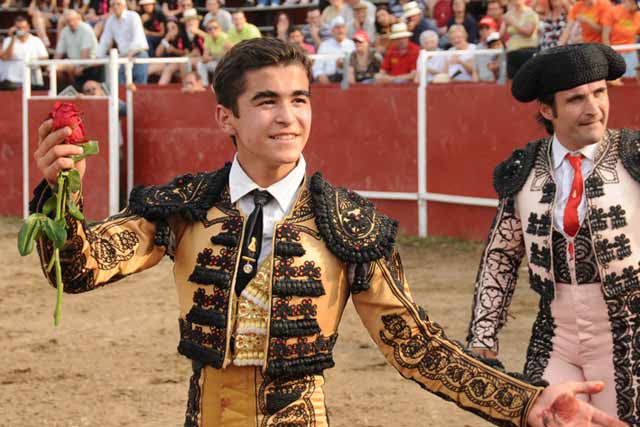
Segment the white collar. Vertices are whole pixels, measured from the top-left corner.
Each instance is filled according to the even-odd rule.
[[[580,153],[586,158],[590,159],[592,162],[595,161],[595,156],[600,143],[600,142],[586,146],[579,150],[573,152],[569,150],[561,144],[556,135],[554,134],[553,138],[552,147],[553,163],[554,169],[558,169],[562,163],[568,153],[573,153],[575,154]]]
[[[289,212],[294,202],[299,187],[306,173],[306,163],[302,154],[301,154],[296,167],[286,176],[279,181],[264,189],[270,193],[278,203],[280,207],[285,213]],[[234,203],[255,189],[263,189],[248,176],[239,163],[236,154],[230,170],[229,181],[231,203]]]

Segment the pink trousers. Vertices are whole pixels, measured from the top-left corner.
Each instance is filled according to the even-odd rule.
[[[617,416],[614,368],[613,363],[613,343],[610,323],[607,312],[607,307],[602,294],[600,284],[574,285],[557,284],[556,297],[551,306],[552,315],[556,325],[552,351],[543,376],[550,384],[571,381],[582,381],[599,380],[605,382],[605,388],[602,392],[590,396],[584,395],[578,396],[612,416]]]

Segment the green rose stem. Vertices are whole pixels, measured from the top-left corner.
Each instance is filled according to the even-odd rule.
[[[55,275],[56,277],[57,295],[54,313],[54,325],[58,326],[60,322],[63,290],[62,274],[60,260],[60,249],[56,247],[54,250]],[[58,176],[58,190],[56,204],[56,213],[55,220],[57,224],[64,216],[64,207],[67,203],[62,203],[63,200],[66,201],[65,186],[68,173],[62,171]]]
[[[81,185],[79,172],[76,168],[62,171],[58,174],[55,192],[44,204],[41,212],[32,214],[27,218],[22,226],[18,235],[18,250],[21,255],[25,256],[32,252],[37,239],[45,237],[53,243],[53,255],[46,269],[48,275],[54,267],[56,281],[57,295],[54,313],[54,325],[58,326],[60,322],[63,289],[62,272],[60,257],[60,251],[64,246],[67,240],[67,222],[65,216],[67,212],[76,220],[82,221],[86,219],[73,199],[73,194],[80,192]],[[71,157],[76,162],[99,152],[98,144],[95,140],[82,144],[78,144],[83,150],[83,154]],[[55,217],[53,220],[49,215],[53,212],[55,208]]]

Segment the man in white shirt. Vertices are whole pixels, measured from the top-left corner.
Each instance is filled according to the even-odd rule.
[[[595,407],[632,425],[638,425],[640,418],[640,397],[635,386],[639,380],[640,347],[638,339],[638,298],[640,291],[640,133],[636,131],[608,129],[609,101],[606,82],[623,76],[626,68],[623,57],[603,44],[581,44],[549,49],[527,61],[513,79],[512,94],[520,102],[538,101],[539,121],[552,137],[532,142],[499,165],[494,172],[494,186],[500,198],[498,209],[480,265],[468,338],[470,349],[485,357],[496,357],[498,349],[497,333],[506,322],[521,260],[527,255],[530,285],[540,296],[538,316],[533,327],[524,373],[530,378],[545,380],[552,384],[566,381],[603,380],[605,391],[589,398]]]
[[[108,51],[114,42],[116,43],[120,56],[125,56],[129,59],[138,58],[148,58],[148,52],[149,46],[144,32],[144,28],[139,14],[133,11],[127,10],[127,5],[126,0],[111,0],[111,5],[113,14],[108,18],[101,36],[97,51],[97,57],[104,57],[108,55]],[[143,84],[147,82],[147,74],[148,64],[136,64],[133,68],[133,82]],[[121,66],[119,72],[119,84],[125,84],[125,78],[124,67]]]
[[[48,53],[44,44],[40,38],[29,33],[30,29],[29,23],[25,17],[20,15],[15,18],[14,26],[9,29],[8,37],[4,39],[2,48],[0,80],[7,81],[15,85],[21,85],[23,81],[23,70],[25,61],[40,59],[48,59]],[[37,86],[43,86],[43,81],[42,72],[40,67],[31,67],[32,85]]]
[[[97,41],[95,34],[91,26],[83,21],[79,13],[73,9],[67,9],[64,14],[64,18],[67,25],[62,30],[57,42],[55,55],[55,59],[60,59],[64,58],[73,59],[92,59],[96,57]],[[81,87],[84,82],[88,80],[100,80],[100,74],[102,74],[103,67],[92,67],[80,65],[68,65],[60,64],[56,67],[60,77],[67,79],[71,84],[75,83],[77,87]]]
[[[351,300],[374,342],[391,365],[405,378],[503,427],[544,426],[557,419],[576,427],[625,425],[575,399],[576,392],[593,393],[603,388],[601,384],[577,382],[544,388],[485,364],[462,350],[412,299],[395,242],[397,223],[375,209],[374,205],[354,192],[332,186],[319,174],[307,177],[302,153],[311,132],[310,59],[298,48],[279,39],[257,38],[239,43],[224,56],[214,74],[216,120],[221,131],[230,137],[237,151],[233,162],[214,172],[180,176],[167,185],[134,188],[127,209],[104,222],[90,224],[71,218],[69,243],[61,250],[65,291],[87,292],[158,264],[166,254],[172,256],[178,296],[180,334],[179,353],[190,359],[193,373],[190,379],[185,422],[186,427],[281,426],[328,427],[323,371],[334,366],[333,352],[344,307]],[[51,120],[39,128],[40,142],[35,157],[44,179],[34,193],[33,208],[40,210],[60,169],[72,160],[61,157],[76,154],[79,147],[59,145],[70,129],[51,132]],[[44,272],[53,254],[53,247],[38,241],[38,250]],[[87,165],[83,161],[76,165],[82,176]]]
[[[318,82],[322,83],[341,82],[343,77],[342,69],[348,65],[344,63],[344,57],[346,53],[350,54],[355,50],[355,46],[354,42],[346,37],[347,32],[346,23],[343,17],[338,16],[332,20],[330,25],[332,37],[323,41],[320,45],[317,52],[318,55],[341,55],[341,58],[324,58],[320,57],[315,60],[313,67],[313,76]]]
[[[203,19],[202,25],[206,28],[209,21],[213,18],[217,19],[223,33],[228,33],[232,26],[232,18],[230,13],[226,10],[220,7],[220,0],[207,0],[206,4],[207,12]]]

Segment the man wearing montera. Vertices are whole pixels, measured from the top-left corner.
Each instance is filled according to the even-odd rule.
[[[574,382],[545,388],[482,363],[446,337],[442,329],[413,302],[395,243],[397,223],[376,210],[370,202],[351,191],[333,186],[319,174],[308,176],[302,151],[308,139],[311,125],[310,60],[298,47],[271,38],[241,41],[224,56],[215,71],[216,119],[222,131],[229,135],[238,152],[231,163],[214,172],[180,176],[167,185],[134,188],[126,210],[93,226],[68,218],[70,234],[61,256],[64,266],[63,278],[66,292],[86,292],[154,266],[166,255],[172,257],[179,302],[180,353],[192,361],[185,426],[212,427],[271,426],[328,427],[323,371],[332,366],[339,321],[349,296],[378,348],[401,374],[438,395],[501,426],[540,426],[559,418],[569,426],[602,425],[620,427],[625,424],[575,399],[575,393],[596,393],[603,388],[600,382]],[[61,168],[74,166],[69,156],[79,151],[75,146],[59,145],[68,129],[52,132],[49,120],[40,127],[40,144],[35,156],[45,179],[36,189],[32,209],[39,210]],[[46,240],[37,246],[45,270],[53,250]],[[81,161],[76,166],[83,175],[86,165]]]
[[[477,280],[468,340],[470,349],[488,358],[498,353],[498,331],[505,324],[522,257],[527,256],[530,286],[540,295],[539,308],[527,354],[525,376],[550,382],[581,381],[597,378],[605,381],[605,391],[587,398],[592,405],[635,426],[640,425],[640,370],[640,330],[638,326],[640,305],[640,132],[608,129],[609,103],[606,81],[618,79],[625,71],[624,59],[609,47],[598,44],[582,44],[549,49],[528,60],[515,77],[511,93],[520,102],[538,101],[539,119],[551,136],[528,144],[495,169],[494,185],[499,197],[499,206],[481,262]]]

